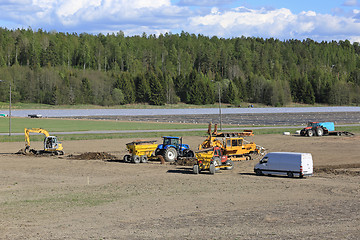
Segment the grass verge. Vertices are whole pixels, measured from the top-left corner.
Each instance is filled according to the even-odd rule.
[[[177,132],[150,132],[130,133],[126,133],[96,134],[71,134],[67,135],[63,134],[57,134],[60,141],[83,140],[108,139],[131,138],[137,139],[142,138],[147,138],[167,136],[177,136],[181,137],[194,136],[205,136],[207,135],[205,131],[187,131],[181,132],[175,131]],[[297,129],[285,127],[284,128],[268,129],[258,129],[254,130],[254,135],[273,134],[283,134],[283,132],[289,132],[294,135]],[[25,140],[23,135],[10,136],[0,136],[0,142],[20,142]],[[350,126],[348,127],[339,127],[339,131],[346,131],[351,132],[355,134],[360,134],[360,126]],[[44,137],[40,135],[35,135],[31,137],[31,141],[43,141]]]
[[[197,124],[165,123],[139,122],[130,122],[111,120],[90,120],[58,119],[42,118],[38,119],[32,118],[12,118],[11,121],[12,129],[10,130],[14,133],[20,133],[24,132],[24,128],[42,128],[47,130],[51,133],[52,132],[65,132],[80,131],[123,130],[147,130],[170,129],[186,129],[203,128],[207,128],[208,124]],[[9,118],[0,118],[0,133],[7,133],[9,130]],[[229,125],[224,125],[224,127],[229,127]]]

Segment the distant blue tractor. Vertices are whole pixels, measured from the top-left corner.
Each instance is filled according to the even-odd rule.
[[[182,138],[177,137],[165,136],[161,138],[163,138],[163,144],[159,144],[156,150],[155,151],[155,155],[159,155],[163,156],[165,161],[168,162],[174,162],[177,158],[178,157],[193,157],[195,156],[194,152],[190,149],[189,145],[185,144],[182,143]]]

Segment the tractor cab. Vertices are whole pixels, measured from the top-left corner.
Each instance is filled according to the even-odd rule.
[[[178,137],[171,137],[165,136],[167,137],[163,137],[163,145],[166,146],[172,145],[173,146],[178,147],[180,144],[180,139],[182,143],[182,139],[181,139]]]
[[[182,138],[179,137],[165,136],[163,138],[163,144],[158,146],[158,148],[162,149],[166,149],[170,147],[175,148],[176,150],[179,154],[179,156],[182,156],[184,151],[188,149],[190,149],[189,145],[185,144],[182,143]]]
[[[316,127],[320,126],[319,122],[308,122],[308,123],[307,127],[310,128]]]

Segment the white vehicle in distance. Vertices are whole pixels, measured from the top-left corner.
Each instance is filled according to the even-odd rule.
[[[284,175],[290,177],[297,176],[301,178],[305,176],[313,176],[313,164],[312,155],[309,153],[284,152],[270,152],[263,157],[260,162],[256,164],[254,168],[254,172],[258,175],[262,175],[266,174],[270,175],[274,174],[275,175]]]

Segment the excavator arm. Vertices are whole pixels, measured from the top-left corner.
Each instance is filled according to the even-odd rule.
[[[28,150],[30,147],[30,133],[41,133],[45,135],[47,138],[49,135],[48,131],[44,130],[46,129],[37,128],[33,128],[29,129],[25,128],[24,130],[25,136],[25,150]]]

